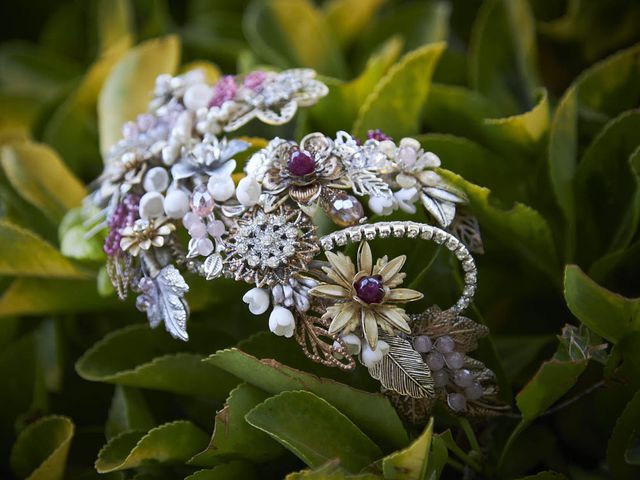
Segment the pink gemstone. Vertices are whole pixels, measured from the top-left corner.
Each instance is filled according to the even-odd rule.
[[[314,158],[308,153],[303,151],[295,150],[291,155],[287,166],[290,173],[295,176],[300,177],[310,174],[314,172],[316,167]]]
[[[213,97],[209,104],[210,107],[213,106],[219,107],[227,101],[231,100],[235,97],[237,90],[237,86],[235,82],[235,78],[231,75],[227,75],[222,77],[216,84],[214,87],[214,92]]]
[[[353,196],[341,191],[337,191],[328,206],[325,206],[325,211],[336,224],[342,227],[358,224],[360,220],[364,217],[364,210],[362,204]]]
[[[366,303],[370,304],[379,303],[383,300],[385,293],[382,281],[382,277],[379,275],[374,275],[372,276],[366,276],[359,279],[354,286],[358,297]]]
[[[198,185],[193,191],[191,195],[190,204],[191,210],[200,217],[206,217],[212,212],[215,204],[214,200],[212,196],[205,185]]]
[[[244,80],[244,86],[252,90],[257,90],[265,81],[267,76],[266,72],[260,70],[256,70],[247,74]]]

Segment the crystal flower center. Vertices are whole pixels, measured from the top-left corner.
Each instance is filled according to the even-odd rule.
[[[291,154],[287,167],[289,171],[293,176],[302,177],[306,175],[310,174],[314,172],[316,167],[315,161],[311,155],[306,152],[302,151],[296,151]]]
[[[244,255],[249,266],[253,268],[276,268],[289,260],[296,252],[296,243],[298,235],[298,229],[292,224],[287,222],[284,215],[277,215],[268,220],[266,216],[260,216],[255,222],[240,228],[237,233],[236,244],[236,250],[239,254]]]
[[[374,275],[372,276],[365,276],[356,281],[354,285],[357,296],[363,301],[368,304],[379,303],[383,300],[385,293],[381,275]]]

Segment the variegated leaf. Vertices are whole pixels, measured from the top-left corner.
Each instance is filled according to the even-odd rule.
[[[415,398],[427,398],[435,395],[434,384],[429,367],[425,364],[420,354],[414,350],[410,342],[397,336],[391,336],[381,332],[378,339],[385,341],[390,347],[389,351],[380,362],[369,368],[370,375],[381,382],[384,387],[397,393]]]

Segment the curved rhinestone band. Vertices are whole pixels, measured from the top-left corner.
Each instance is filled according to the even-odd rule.
[[[464,285],[461,297],[456,302],[449,310],[456,313],[460,313],[466,309],[472,300],[476,290],[477,276],[477,270],[474,259],[464,244],[451,234],[437,227],[421,223],[409,221],[394,221],[390,222],[382,222],[353,226],[323,236],[320,240],[321,247],[326,251],[331,251],[338,247],[345,246],[352,243],[357,243],[363,240],[372,240],[376,238],[402,237],[423,239],[443,246],[453,253],[461,263],[464,273]]]

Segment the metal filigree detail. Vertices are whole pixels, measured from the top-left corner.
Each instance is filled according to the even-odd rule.
[[[258,207],[251,210],[236,220],[228,235],[225,268],[227,274],[238,280],[256,284],[257,287],[285,284],[291,276],[298,272],[306,270],[308,264],[319,250],[318,240],[315,232],[316,228],[308,216],[298,210],[288,206],[281,206],[277,211],[268,214]]]
[[[459,209],[452,223],[447,227],[447,231],[454,235],[472,252],[480,254],[484,254],[484,247],[480,230],[478,219],[467,211],[462,209]]]
[[[330,334],[328,330],[329,322],[318,317],[301,313],[296,314],[296,323],[295,338],[306,356],[313,361],[329,367],[336,367],[346,371],[354,370],[355,366],[355,362],[352,356],[349,354],[346,346],[340,337],[336,334]]]

